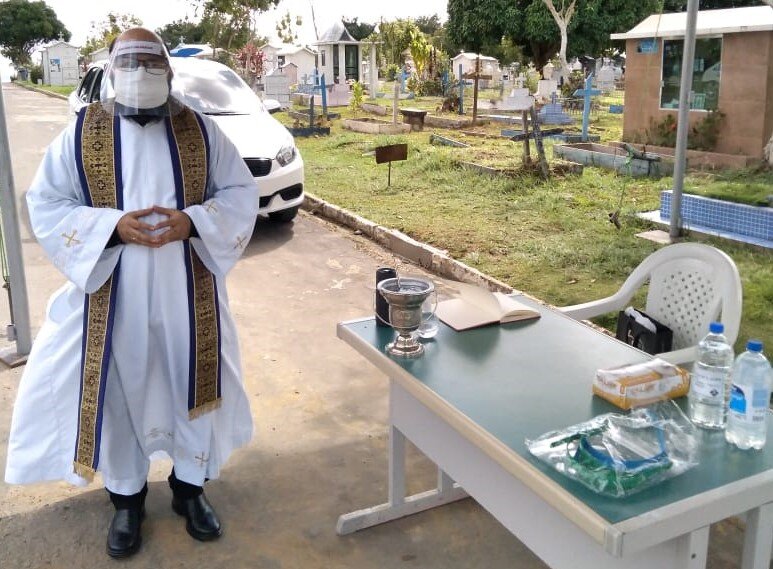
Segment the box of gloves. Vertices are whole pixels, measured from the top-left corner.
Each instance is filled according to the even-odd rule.
[[[593,393],[609,401],[620,408],[625,409],[651,404],[656,401],[675,398],[686,395],[689,389],[689,374],[686,370],[657,358],[646,362],[609,369],[598,369],[593,384]]]

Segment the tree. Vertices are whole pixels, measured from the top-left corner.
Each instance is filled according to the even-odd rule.
[[[359,22],[357,16],[350,20],[343,19],[342,22],[347,31],[350,33],[355,40],[362,40],[368,37],[374,32],[376,25],[363,22]]]
[[[121,14],[110,11],[103,21],[97,22],[92,21],[90,34],[81,50],[82,55],[86,56],[99,49],[107,46],[118,36],[125,30],[142,25],[142,20],[131,14]]]
[[[555,20],[543,0],[449,0],[447,26],[450,39],[462,48],[494,55],[501,48],[503,37],[511,40],[513,44],[523,46],[524,55],[532,59],[539,69],[560,50],[561,42]],[[649,15],[660,11],[661,0],[577,0],[574,14],[567,27],[567,57],[582,55],[599,55],[614,46],[609,37],[611,33],[628,30]]]
[[[567,28],[574,14],[577,0],[571,0],[567,7],[565,0],[561,0],[561,8],[559,11],[555,6],[553,0],[542,0],[548,8],[559,29],[561,40],[559,52],[559,58],[561,65],[560,74],[563,78],[567,74],[568,66],[566,55],[568,40]]]
[[[28,65],[31,61],[31,53],[40,44],[61,38],[68,42],[71,34],[57,17],[56,12],[42,1],[14,0],[7,0],[0,3],[0,54],[8,58],[16,66]]]
[[[240,72],[243,78],[247,81],[250,86],[254,86],[257,81],[257,78],[262,76],[264,72],[265,62],[265,55],[254,42],[250,41],[242,48],[238,51],[235,58],[240,67]]]
[[[288,10],[281,20],[277,23],[276,28],[277,34],[284,44],[285,43],[291,44],[295,43],[298,39],[297,29],[293,29],[293,21]],[[295,27],[300,27],[302,24],[302,20],[301,16],[296,16],[294,23]]]
[[[428,43],[423,33],[418,28],[412,32],[409,47],[410,51],[415,67],[416,74],[419,79],[426,79],[425,72],[430,59],[431,47]]]
[[[431,16],[421,16],[416,18],[415,22],[418,28],[426,35],[430,37],[436,34],[442,27],[438,14],[434,14]]]
[[[402,66],[404,59],[403,52],[408,49],[413,38],[416,32],[421,33],[412,19],[398,19],[393,21],[381,21],[379,25],[379,32],[375,36],[375,40],[379,42],[377,49],[384,64],[387,65],[393,64],[398,66]]]
[[[157,29],[156,33],[162,38],[169,49],[173,48],[181,43],[189,43],[193,44],[206,43],[206,36],[207,30],[205,25],[202,22],[196,23],[186,20],[177,20]]]
[[[522,16],[521,9],[518,5],[523,1],[501,0],[448,0],[448,19],[446,26],[448,37],[462,49],[478,52],[482,51],[484,45],[498,45],[503,37],[508,35],[508,22],[514,22]]]
[[[214,47],[228,50],[244,46],[249,40],[255,36],[253,29],[253,18],[257,13],[266,11],[279,4],[279,0],[192,0],[196,8],[196,12],[202,11],[202,25],[206,28],[205,38]]]

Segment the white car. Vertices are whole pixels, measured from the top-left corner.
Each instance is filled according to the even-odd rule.
[[[294,219],[304,198],[304,164],[290,132],[270,114],[259,98],[235,72],[223,65],[212,61],[172,57],[171,61],[175,76],[176,90],[172,93],[193,109],[212,118],[235,145],[255,178],[260,192],[260,214],[267,214],[271,221],[288,222]],[[76,114],[80,108],[99,99],[101,82],[107,62],[103,61],[92,65],[81,82],[68,98],[71,111]]]

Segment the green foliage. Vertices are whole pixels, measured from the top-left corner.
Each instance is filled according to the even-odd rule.
[[[417,97],[428,96],[441,96],[443,92],[442,85],[440,78],[422,79],[414,75],[407,80],[406,85],[407,89]]]
[[[693,126],[688,137],[688,148],[699,150],[711,151],[715,149],[719,138],[720,130],[725,118],[724,112],[712,110],[708,112],[704,118]]]
[[[713,151],[716,147],[719,137],[721,126],[726,116],[720,111],[709,111],[704,118],[695,123],[688,136],[688,148],[694,150]],[[657,122],[654,118],[650,118],[650,127],[645,131],[644,143],[658,146],[675,147],[678,124],[675,114],[668,114],[661,120]]]
[[[650,144],[658,146],[674,147],[676,143],[677,121],[673,114],[668,114],[662,120],[656,121],[653,116],[650,119],[650,125],[645,134],[645,144]]]
[[[395,81],[400,70],[400,68],[397,64],[391,63],[386,67],[385,73],[385,77],[387,81]]]
[[[773,183],[773,170],[760,166],[736,170],[724,170],[709,172],[697,172],[691,175],[690,183],[685,187],[685,192],[718,199],[751,205],[767,206]]]
[[[40,44],[58,39],[60,35],[65,41],[69,41],[71,34],[57,17],[56,12],[42,1],[14,0],[7,0],[0,3],[0,54],[8,58],[15,66],[22,66],[29,63],[32,51]]]
[[[216,48],[222,48],[229,51],[244,46],[250,39],[255,39],[252,29],[252,21],[256,13],[263,12],[279,4],[279,0],[192,0],[198,9],[202,9],[202,24],[206,30],[205,37],[208,43]]]
[[[508,32],[509,23],[522,16],[521,10],[518,6],[520,2],[508,0],[448,0],[448,20],[446,26],[447,32],[450,40],[459,45],[461,49],[476,52],[484,51],[488,54],[489,50],[484,48],[499,44],[504,36],[513,37]]]
[[[352,86],[351,98],[350,99],[349,107],[356,115],[359,110],[360,109],[364,99],[364,87],[359,81],[355,81]]]
[[[195,44],[206,43],[206,27],[201,23],[195,23],[191,22],[187,20],[177,20],[157,29],[156,32],[164,41],[167,47],[171,49],[182,43]]]
[[[421,33],[413,20],[407,19],[398,19],[396,20],[387,22],[382,20],[379,25],[379,32],[375,35],[374,39],[378,42],[377,47],[379,58],[385,65],[394,64],[401,67],[404,62],[403,52],[408,49],[416,33]]]
[[[343,19],[342,22],[346,29],[355,40],[362,40],[368,37],[374,32],[376,25],[364,22],[359,22],[357,17],[350,19],[352,20]]]
[[[43,79],[43,70],[40,64],[30,66],[29,71],[29,79],[32,84],[37,85],[38,81]]]
[[[585,77],[582,71],[578,70],[574,70],[567,78],[561,88],[561,93],[563,97],[572,97],[574,92],[578,89],[584,89]]]
[[[92,21],[91,26],[90,34],[81,50],[82,55],[86,56],[97,50],[107,46],[125,30],[142,25],[142,21],[132,14],[122,14],[110,11],[103,21],[98,22]]]
[[[420,31],[430,37],[436,34],[442,27],[438,14],[434,14],[431,16],[422,16],[415,18],[415,22]]]
[[[420,79],[425,77],[431,54],[431,47],[427,42],[423,33],[417,29],[411,31],[411,40],[409,46],[410,51],[415,67],[415,71]]]
[[[298,39],[297,29],[294,29],[293,25],[299,28],[302,24],[302,17],[298,15],[295,18],[294,23],[289,11],[287,11],[280,21],[276,25],[276,30],[279,37],[283,43],[294,44]]]
[[[558,51],[560,44],[559,30],[543,0],[449,0],[447,27],[449,38],[463,49],[501,57],[502,38],[508,38],[514,45],[523,46],[524,55],[533,61],[539,70]],[[588,54],[597,56],[614,45],[609,37],[611,33],[626,31],[651,14],[659,12],[660,0],[642,0],[635,2],[628,0],[578,0],[575,14],[568,28],[568,57]]]

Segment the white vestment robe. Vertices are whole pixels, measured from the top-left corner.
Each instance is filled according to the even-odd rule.
[[[215,479],[232,450],[247,443],[253,434],[250,407],[242,385],[237,333],[228,308],[225,279],[250,239],[260,203],[255,181],[235,148],[209,117],[203,116],[210,147],[210,174],[205,203],[185,208],[200,237],[189,240],[204,264],[216,277],[220,308],[222,406],[193,420],[188,420],[189,309],[182,241],[176,241],[156,249],[129,243],[105,248],[120,218],[127,212],[157,206],[177,208],[171,156],[163,120],[141,125],[129,119],[120,118],[124,210],[86,207],[75,159],[75,121],[50,146],[27,195],[32,230],[54,264],[70,281],[53,295],[48,304],[46,322],[35,339],[14,406],[5,479],[10,484],[63,479],[82,486],[86,481],[74,473],[73,464],[77,433],[85,293],[94,293],[120,265],[110,359],[107,377],[98,469],[108,489],[121,495],[139,492],[146,481],[151,455],[160,451],[173,458],[177,479],[201,486],[206,478]],[[143,220],[153,226],[166,217],[154,213]]]

